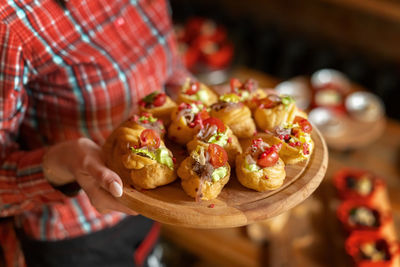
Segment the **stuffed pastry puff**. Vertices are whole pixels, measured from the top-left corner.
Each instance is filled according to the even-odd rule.
[[[249,108],[240,101],[240,97],[233,93],[229,93],[231,94],[226,94],[220,97],[220,99],[218,103],[212,105],[210,114],[213,117],[219,118],[222,122],[228,126],[238,138],[249,138],[253,136],[256,131],[256,127],[254,122],[251,116],[251,112]]]
[[[213,143],[218,145],[224,148],[228,155],[228,161],[230,166],[234,166],[236,157],[238,154],[242,153],[242,149],[240,144],[237,138],[227,126],[220,120],[217,118],[211,117],[203,121],[203,126],[195,137],[187,144],[187,148],[189,152],[193,151],[199,145],[204,145],[207,143]]]
[[[216,93],[215,93],[209,88],[205,85],[199,82],[193,82],[188,78],[187,78],[180,91],[178,95],[178,103],[182,103],[183,102],[187,103],[196,102],[200,102],[207,106],[209,106],[217,102],[218,101],[218,97]]]
[[[166,132],[165,128],[162,121],[159,119],[155,118],[152,114],[148,113],[142,113],[139,115],[134,115],[128,120],[121,125],[122,126],[129,127],[135,129],[143,130],[146,129],[150,129],[154,130],[159,134],[161,138],[163,138]]]
[[[241,101],[253,111],[257,108],[259,99],[265,98],[267,95],[264,90],[263,90],[258,87],[258,83],[256,80],[252,79],[248,79],[243,82],[242,82],[236,78],[232,78],[230,82],[230,84],[231,92],[237,94],[241,99]]]
[[[168,129],[168,137],[173,141],[177,143],[182,145],[186,145],[198,132],[202,126],[202,121],[210,116],[209,115],[205,107],[202,103],[181,103],[175,110],[171,115],[171,123]]]
[[[308,117],[304,112],[299,111],[295,104],[295,101],[289,96],[268,95],[267,97],[259,100],[258,105],[254,112],[254,116],[257,127],[263,130],[272,130],[276,127],[284,123],[292,122],[296,116]]]
[[[230,176],[230,171],[231,169],[228,163],[226,151],[220,146],[215,144],[198,145],[183,162],[178,169],[178,175],[181,179],[181,184],[185,192],[190,196],[196,199],[196,201],[203,200],[208,200],[215,199],[229,180]]]
[[[165,93],[156,91],[146,96],[139,101],[139,108],[140,112],[148,113],[153,114],[153,116],[163,121],[164,125],[169,125],[171,115],[170,115],[175,108],[177,104],[169,98]]]
[[[274,145],[271,146],[260,138],[258,138],[253,140],[251,145],[246,150],[243,154],[238,155],[236,159],[236,174],[239,181],[243,186],[257,191],[262,192],[279,188],[283,183],[286,176],[284,161],[279,156],[280,145]]]
[[[122,125],[114,130],[103,146],[103,150],[106,156],[106,163],[108,167],[114,171],[127,183],[132,185],[137,188],[152,189],[170,183],[176,179],[176,174],[174,170],[174,159],[171,152],[165,146],[161,140],[157,132],[151,129],[142,129],[126,127],[126,125]]]
[[[302,117],[296,116],[292,123],[284,123],[276,128],[272,131],[267,134],[262,134],[262,138],[266,141],[271,144],[282,144],[282,147],[279,153],[280,156],[285,163],[286,164],[295,164],[308,159],[311,155],[313,151],[314,147],[314,143],[311,137],[312,127],[308,120]]]

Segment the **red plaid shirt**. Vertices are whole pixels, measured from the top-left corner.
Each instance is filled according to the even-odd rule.
[[[0,4],[0,186],[0,217],[14,216],[15,220],[29,236],[42,240],[55,240],[78,236],[113,225],[126,215],[115,212],[103,216],[93,208],[84,192],[73,198],[68,198],[51,186],[43,176],[41,165],[42,158],[46,146],[62,141],[85,136],[101,144],[112,130],[135,110],[137,100],[152,91],[163,89],[166,84],[180,84],[188,74],[179,62],[167,5],[164,0],[69,0],[65,11],[53,0],[7,0]],[[8,242],[3,242],[6,235],[0,228],[0,241],[4,247]]]

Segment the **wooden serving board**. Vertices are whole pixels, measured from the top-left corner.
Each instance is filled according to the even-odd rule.
[[[222,228],[242,226],[275,216],[292,208],[311,195],[321,182],[326,172],[328,161],[328,152],[326,144],[319,131],[315,127],[312,134],[315,145],[315,149],[308,162],[285,166],[287,175],[284,184],[278,189],[261,193],[244,187],[237,181],[234,171],[229,182],[223,189],[217,199],[206,201],[196,202],[182,190],[179,177],[174,183],[151,190],[136,190],[128,186],[124,186],[124,195],[118,200],[128,207],[145,216],[163,223],[194,228]]]

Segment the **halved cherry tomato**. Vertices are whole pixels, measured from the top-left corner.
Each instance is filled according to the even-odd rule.
[[[231,92],[236,92],[242,85],[242,84],[239,79],[235,78],[233,78],[230,80],[230,84]]]
[[[165,104],[166,100],[166,94],[164,93],[159,93],[154,99],[153,104],[155,107],[159,107]]]
[[[214,117],[211,117],[203,121],[204,125],[216,125],[218,129],[219,132],[224,133],[226,131],[226,127],[224,123],[219,119]]]
[[[206,109],[201,110],[198,114],[197,114],[199,118],[203,121],[208,120],[206,119],[210,118],[210,116]]]
[[[298,116],[296,116],[293,122],[294,124],[297,123],[298,123],[301,128],[303,132],[308,133],[310,133],[312,130],[312,126],[308,120],[302,117]]]
[[[228,159],[227,153],[226,152],[221,146],[214,144],[210,144],[208,148],[208,152],[210,156],[210,162],[214,168],[218,168],[224,166],[226,163]]]
[[[202,129],[203,128],[204,122],[204,120],[208,119],[210,116],[206,109],[204,109],[199,112],[199,113],[196,114],[193,122],[189,124],[189,127],[192,128],[196,126],[196,125],[200,125]]]
[[[279,102],[277,101],[275,101],[271,98],[267,97],[265,98],[259,99],[258,102],[259,107],[265,109],[269,109],[273,108],[278,105],[279,105]]]
[[[182,103],[178,106],[178,110],[180,111],[186,109],[190,109],[192,108],[190,104],[184,102]]]
[[[149,148],[153,148],[155,149],[159,148],[160,144],[160,139],[159,135],[155,130],[149,129],[144,129],[140,135],[140,141],[141,147],[145,146]]]
[[[199,91],[200,87],[200,83],[198,82],[190,82],[189,87],[185,93],[188,95],[191,95],[195,94]]]
[[[279,154],[275,151],[275,149],[271,147],[271,148],[268,149],[261,154],[260,155],[257,161],[257,164],[262,167],[270,167],[274,165],[275,165],[279,158]]]

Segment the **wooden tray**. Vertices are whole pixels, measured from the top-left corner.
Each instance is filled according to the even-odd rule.
[[[307,198],[319,186],[326,172],[328,161],[328,152],[326,144],[319,131],[315,127],[312,134],[315,145],[315,149],[309,161],[301,164],[286,166],[287,175],[283,186],[279,189],[262,193],[243,187],[233,175],[216,200],[195,202],[193,198],[188,197],[181,187],[179,178],[174,183],[151,190],[138,191],[128,186],[124,187],[124,193],[119,201],[128,207],[145,216],[163,223],[195,228],[221,228],[242,226],[275,216],[292,208]]]

